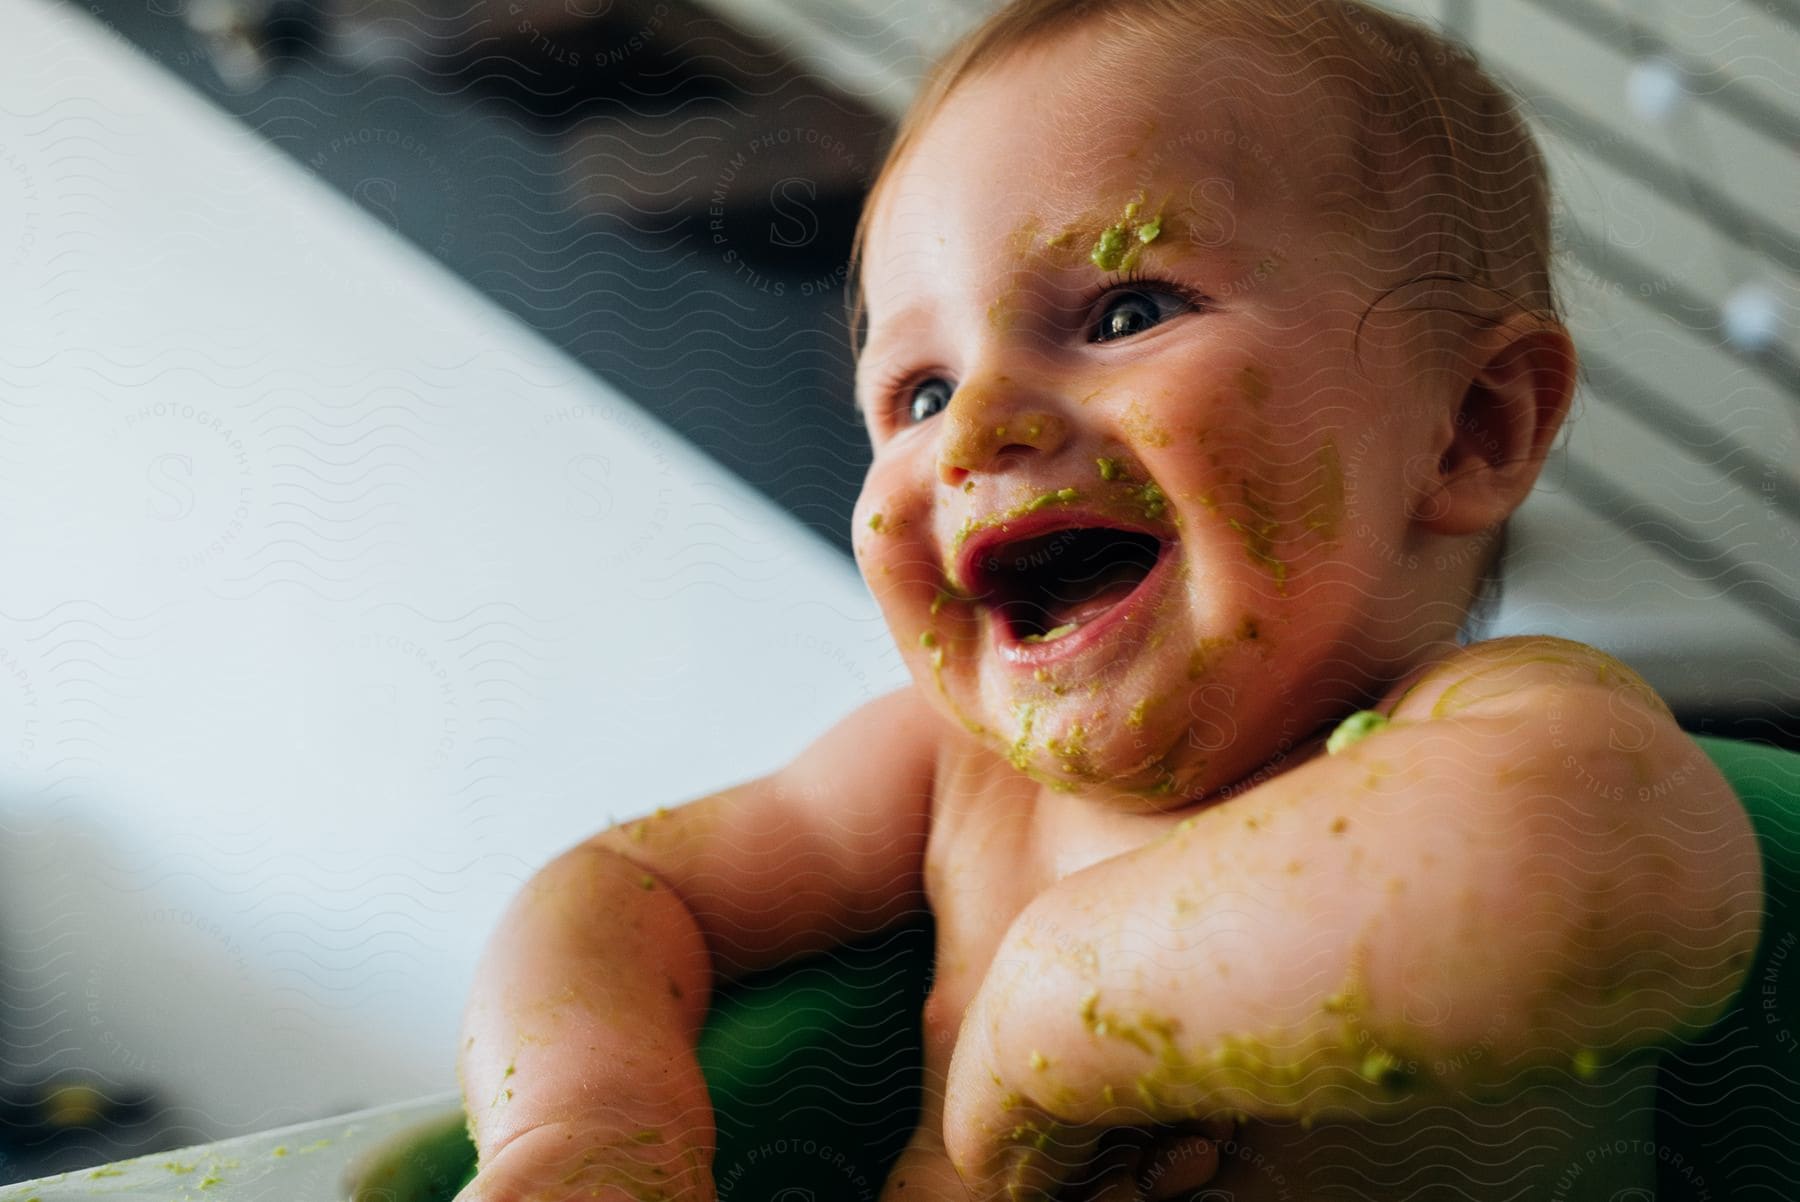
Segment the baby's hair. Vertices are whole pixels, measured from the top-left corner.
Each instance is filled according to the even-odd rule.
[[[1422,24],[1355,0],[1013,0],[968,34],[932,69],[907,113],[871,190],[852,245],[849,329],[859,344],[865,301],[858,269],[873,214],[895,169],[958,85],[1014,54],[1079,29],[1095,28],[1123,42],[1173,54],[1200,51],[1222,38],[1268,50],[1278,66],[1307,74],[1325,88],[1351,122],[1360,206],[1368,214],[1390,217],[1389,240],[1415,249],[1407,278],[1387,295],[1417,284],[1425,288],[1415,309],[1453,310],[1489,322],[1513,309],[1562,324],[1551,275],[1550,189],[1544,159],[1511,94],[1478,65],[1470,51]]]

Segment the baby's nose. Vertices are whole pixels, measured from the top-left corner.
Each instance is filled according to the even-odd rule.
[[[942,418],[946,426],[938,455],[939,480],[950,486],[961,486],[971,473],[997,471],[1009,456],[1032,451],[1049,454],[1063,445],[1068,433],[1065,419],[1046,409],[1009,405],[991,390],[967,385],[955,392]]]

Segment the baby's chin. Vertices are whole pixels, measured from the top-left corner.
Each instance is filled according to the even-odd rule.
[[[1299,730],[1290,737],[1283,723],[1293,721],[1294,708],[1277,697],[1259,697],[1247,705],[1245,692],[1200,680],[1186,688],[1129,704],[1115,699],[1120,690],[1082,688],[1013,701],[987,722],[963,724],[1019,772],[1056,791],[1076,794],[1124,811],[1145,813],[1177,811],[1234,790],[1264,767],[1279,761],[1301,741]]]
[[[1014,703],[1010,715],[989,732],[987,742],[1018,771],[1060,792],[1076,793],[1132,810],[1151,811],[1179,807],[1197,791],[1206,788],[1207,757],[1197,751],[1183,725],[1148,703],[1125,705],[1110,701],[1103,692],[1090,697],[1050,696]]]

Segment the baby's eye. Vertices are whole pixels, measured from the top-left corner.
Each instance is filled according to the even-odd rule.
[[[1104,342],[1127,337],[1140,333],[1193,306],[1185,298],[1166,292],[1144,290],[1118,291],[1107,300],[1091,333],[1091,341]]]
[[[946,407],[954,390],[954,386],[942,377],[931,376],[919,381],[911,388],[909,404],[909,418],[914,424],[922,422],[935,415]]]

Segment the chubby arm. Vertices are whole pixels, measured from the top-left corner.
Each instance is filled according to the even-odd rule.
[[[527,882],[487,944],[465,1012],[459,1070],[482,1169],[470,1196],[498,1200],[606,1196],[610,1185],[621,1199],[654,1185],[674,1198],[709,1198],[714,1124],[694,1050],[715,984],[883,928],[921,903],[922,866],[935,761],[935,718],[905,692],[863,706],[776,774],[602,833],[560,856]]]
[[[1173,1120],[1232,1111],[1263,1119],[1353,1119],[1462,1096],[1517,1092],[1525,1074],[1584,1073],[1628,1051],[1706,1026],[1721,1014],[1747,973],[1759,934],[1762,875],[1748,816],[1717,772],[1641,680],[1600,652],[1556,639],[1509,639],[1463,649],[1385,705],[1391,723],[1334,755],[1313,760],[1231,801],[1200,810],[1155,842],[1072,874],[1034,900],[1012,925],[965,1025],[949,1087],[946,1142],[964,1170],[986,1180],[996,1147],[1047,1141],[1060,1125]]]

